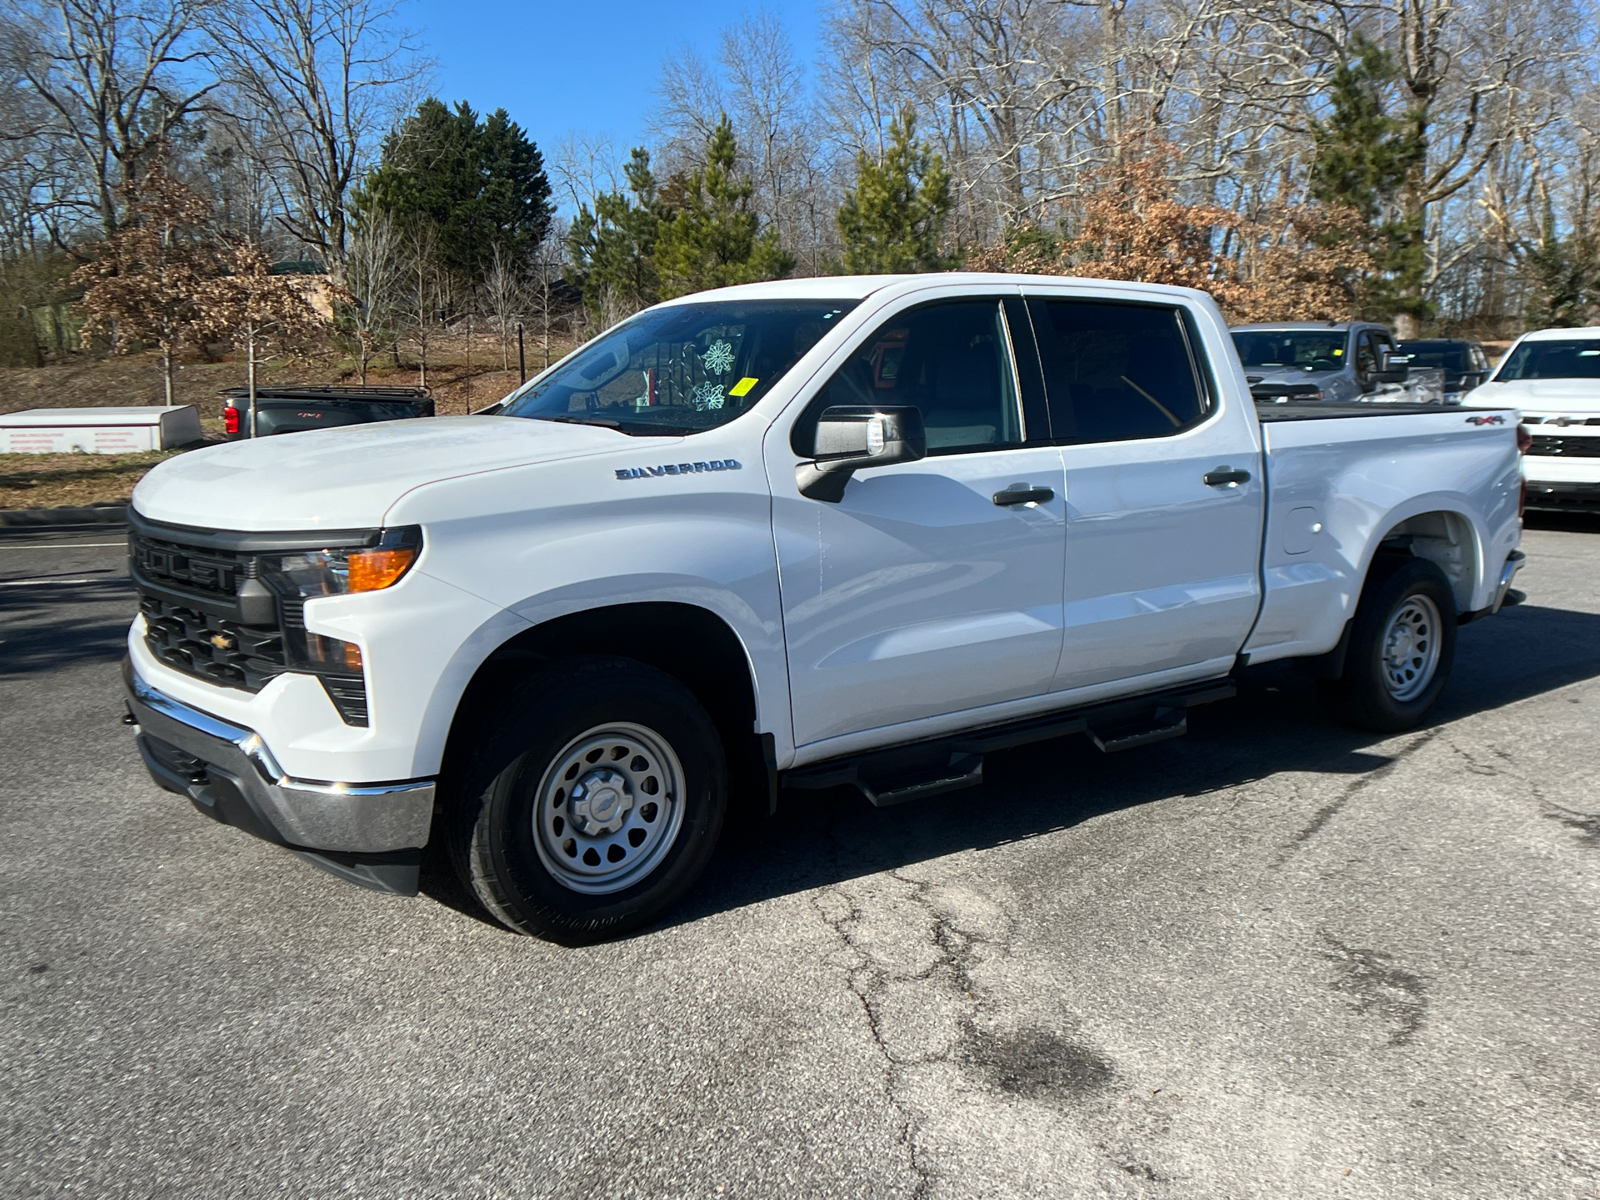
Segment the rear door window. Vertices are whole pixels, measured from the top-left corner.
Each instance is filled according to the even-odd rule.
[[[1056,441],[1088,443],[1117,441],[1164,436],[1182,430],[1205,418],[1209,407],[1191,351],[1190,338],[1179,310],[1168,306],[1072,299],[1035,298],[1029,306],[1042,360],[1053,435]]]

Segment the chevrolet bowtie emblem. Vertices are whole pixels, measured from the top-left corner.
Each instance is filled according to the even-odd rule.
[[[225,651],[234,649],[236,645],[235,639],[227,634],[219,633],[215,633],[210,636],[209,641],[216,649]]]

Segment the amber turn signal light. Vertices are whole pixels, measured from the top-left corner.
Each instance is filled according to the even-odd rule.
[[[354,593],[385,589],[393,585],[405,574],[418,554],[414,547],[351,552],[348,558],[348,591]]]

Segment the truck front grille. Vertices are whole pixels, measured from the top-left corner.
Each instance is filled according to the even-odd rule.
[[[1589,457],[1600,457],[1600,437],[1592,436],[1565,437],[1555,435],[1537,434],[1532,437],[1532,443],[1526,453],[1535,456]]]
[[[302,599],[271,589],[271,581],[260,568],[262,555],[215,550],[149,536],[137,529],[130,531],[130,567],[146,628],[145,639],[152,655],[168,667],[214,684],[257,693],[276,676],[292,671],[318,676],[345,724],[366,727],[369,717],[364,674],[331,673],[308,656]],[[240,602],[240,585],[248,582],[258,590],[252,608]]]
[[[203,611],[144,593],[140,598],[140,610],[146,621],[146,643],[157,659],[174,669],[217,683],[255,692],[288,667],[282,633],[275,629],[245,626]]]
[[[241,556],[225,552],[199,549],[130,534],[130,560],[138,574],[157,584],[201,596],[231,599],[236,594],[238,584],[247,572],[249,563]]]

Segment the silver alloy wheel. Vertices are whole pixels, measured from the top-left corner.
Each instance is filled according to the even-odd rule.
[[[651,728],[620,722],[595,727],[574,738],[553,760],[541,779],[532,815],[534,842],[542,863],[562,886],[584,894],[608,894],[623,890],[652,873],[672,847],[681,828],[686,787],[683,769],[671,745]]]
[[[1382,666],[1384,683],[1393,699],[1400,702],[1410,702],[1427,689],[1434,677],[1440,659],[1440,614],[1434,602],[1425,595],[1416,594],[1406,597],[1392,615],[1383,641]]]

